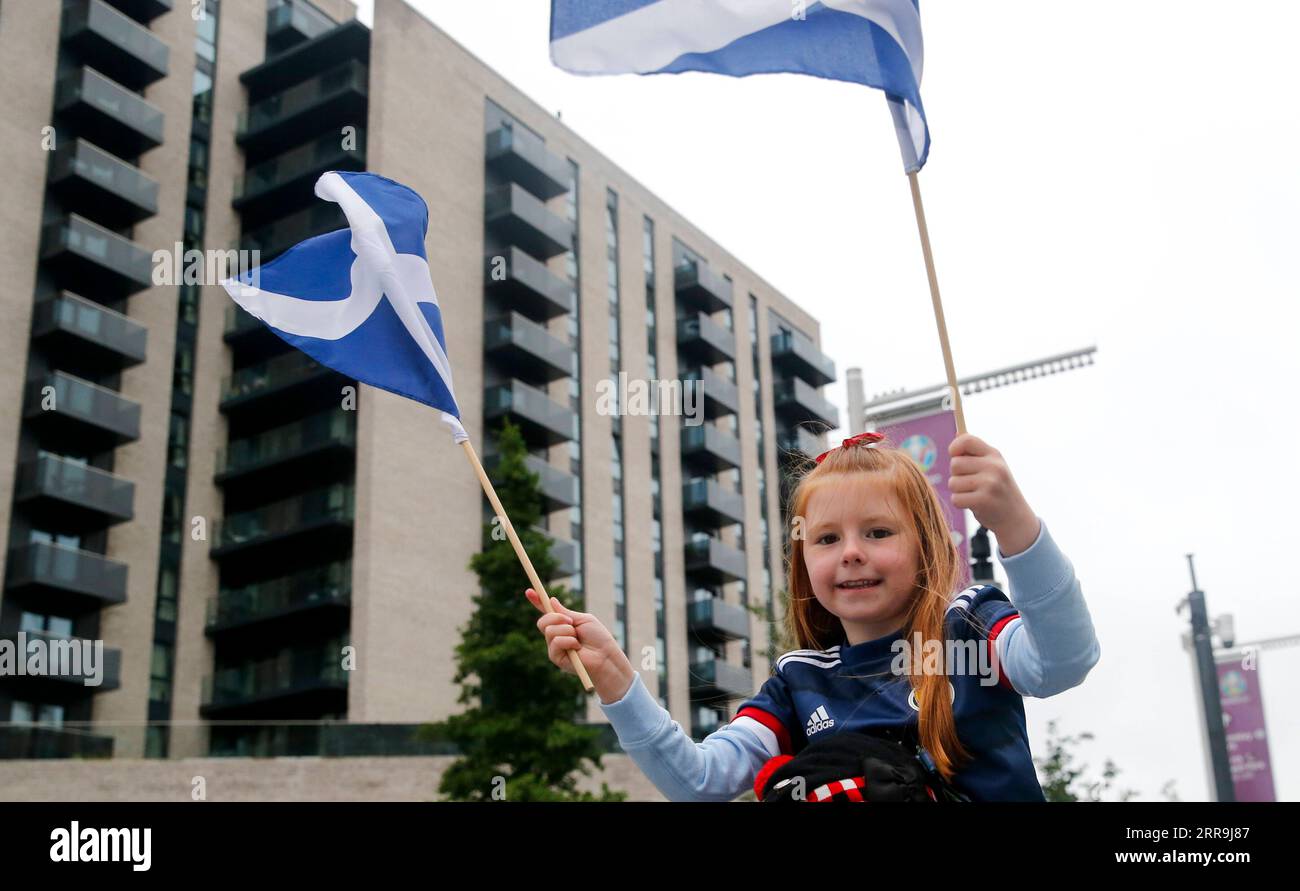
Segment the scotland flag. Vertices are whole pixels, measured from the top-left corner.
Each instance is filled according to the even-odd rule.
[[[440,409],[458,444],[469,439],[461,423],[443,331],[442,319],[424,248],[429,208],[418,194],[402,184],[371,173],[332,171],[322,174],[314,187],[317,197],[340,204],[350,227],[307,239],[264,266],[221,283],[233,299],[283,339],[321,364],[360,381]]]
[[[551,59],[558,67],[580,75],[632,73],[649,74],[701,71],[740,77],[760,73],[789,72],[863,84],[884,91],[893,116],[907,173],[919,170],[927,160],[930,139],[920,95],[923,55],[918,0],[729,0],[552,0]]]

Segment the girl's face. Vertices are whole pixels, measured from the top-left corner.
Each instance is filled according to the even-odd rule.
[[[903,511],[881,473],[869,473],[849,485],[825,485],[815,491],[808,501],[803,548],[805,565],[815,595],[820,604],[843,623],[849,645],[887,636],[903,627],[919,575],[919,549],[912,533],[905,523]],[[876,584],[865,587],[844,584],[865,579]]]

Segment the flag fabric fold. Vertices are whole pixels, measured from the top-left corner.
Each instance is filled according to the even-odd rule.
[[[550,47],[553,64],[579,75],[656,74],[702,71],[740,77],[762,73],[798,73],[871,86],[885,93],[894,121],[906,170],[911,173],[925,166],[931,141],[920,94],[923,54],[918,0],[823,0],[806,4],[777,0],[552,0]]]
[[[330,171],[321,175],[314,186],[317,197],[339,204],[350,227],[304,240],[267,264],[220,282],[235,302],[263,322],[280,337],[323,365],[364,383],[439,408],[457,444],[468,440],[456,402],[441,313],[423,244],[428,228],[428,207],[418,193],[404,185],[373,173]]]

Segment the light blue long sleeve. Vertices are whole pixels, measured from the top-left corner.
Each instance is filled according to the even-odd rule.
[[[1035,542],[1022,553],[1006,557],[999,548],[998,557],[1008,576],[1010,598],[1023,620],[1008,628],[1002,666],[1015,689],[1023,695],[1045,698],[1080,684],[1100,657],[1100,648],[1086,603],[1072,565],[1053,540],[1044,521],[1040,519],[1041,529]]]
[[[1002,666],[1018,693],[1039,697],[1049,696],[1080,683],[1100,656],[1099,647],[1073,566],[1055,544],[1041,520],[1040,535],[1028,549],[1010,557],[997,554],[1008,575],[1011,598],[1022,619],[1007,628]],[[746,725],[733,723],[722,726],[697,745],[649,692],[638,673],[626,694],[614,703],[598,703],[616,732],[621,746],[661,793],[671,801],[729,801],[751,788],[755,777],[770,756],[762,741]]]

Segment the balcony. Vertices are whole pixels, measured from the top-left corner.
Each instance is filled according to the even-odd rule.
[[[103,293],[110,290],[113,296],[127,296],[152,286],[152,255],[131,241],[76,214],[70,214],[46,225],[42,232],[41,258],[60,285],[80,293]]]
[[[788,373],[796,375],[816,388],[827,385],[836,380],[834,362],[823,354],[812,341],[803,335],[792,331],[783,331],[771,337],[771,359],[774,366]]]
[[[0,727],[0,760],[25,760],[58,758],[101,759],[112,758],[115,739],[81,731],[37,724],[15,724]]]
[[[730,282],[705,264],[696,262],[687,262],[674,268],[674,284],[677,297],[684,303],[704,313],[713,313],[733,306],[732,287]]]
[[[713,528],[717,528],[742,522],[744,518],[744,500],[741,494],[721,487],[718,483],[707,479],[687,480],[683,485],[683,511],[698,522]]]
[[[133,90],[141,90],[168,74],[169,50],[166,43],[146,28],[101,0],[65,0],[61,32],[64,46],[72,49],[80,60],[122,85]]]
[[[233,205],[243,216],[246,225],[249,217],[262,217],[271,214],[283,215],[284,209],[315,202],[314,185],[321,174],[330,170],[358,171],[365,168],[365,130],[358,126],[353,147],[345,147],[339,134],[331,133],[250,167],[235,180]]]
[[[277,36],[281,42],[291,35],[286,32],[272,36],[268,54],[262,63],[241,73],[238,78],[246,88],[251,100],[256,101],[282,89],[283,85],[297,83],[338,65],[341,60],[355,60],[364,64],[369,61],[370,41],[370,29],[357,20],[353,19],[331,27],[281,51],[274,50]],[[295,31],[304,21],[300,17],[297,22],[288,22],[287,27]],[[295,0],[292,5],[306,7]],[[268,24],[273,24],[268,11]]]
[[[29,386],[24,416],[53,440],[94,450],[105,450],[140,438],[141,405],[108,389],[60,371],[49,373]]]
[[[109,472],[48,453],[41,453],[35,460],[19,466],[16,476],[14,499],[37,526],[85,532],[128,521],[133,518],[134,484]]]
[[[215,480],[219,484],[226,484],[236,480],[259,481],[271,474],[280,475],[291,471],[299,475],[318,479],[326,477],[352,462],[355,446],[356,413],[335,408],[246,438],[234,440],[217,454]]]
[[[484,348],[487,355],[499,360],[510,373],[537,383],[544,383],[567,377],[577,377],[577,351],[554,336],[544,327],[515,312],[510,312],[506,316],[485,320]]]
[[[715,473],[740,466],[741,448],[739,440],[733,435],[710,425],[706,424],[698,426],[682,426],[681,431],[681,456],[684,463],[697,472]]]
[[[750,614],[744,607],[725,602],[717,598],[710,598],[688,604],[688,630],[692,637],[699,640],[712,643],[738,639],[744,639],[750,637]]]
[[[280,54],[297,45],[313,39],[336,27],[337,23],[310,4],[293,0],[275,0],[268,9],[266,30],[268,55]]]
[[[89,213],[104,224],[117,228],[123,228],[155,215],[158,208],[159,184],[135,167],[82,139],[75,139],[63,142],[52,156],[49,178],[50,186],[66,209]]]
[[[754,689],[750,671],[716,657],[704,661],[692,663],[689,667],[690,687],[690,694],[693,699],[738,698],[752,695]]]
[[[163,143],[164,118],[163,112],[140,96],[86,65],[63,78],[56,85],[54,112],[75,131],[93,136],[94,143],[120,158],[134,158]]]
[[[519,427],[530,448],[553,445],[577,439],[578,416],[575,412],[551,399],[545,392],[516,380],[507,384],[490,387],[485,391],[484,408],[485,420],[490,424],[507,417]]]
[[[745,579],[747,577],[745,553],[716,539],[708,538],[689,541],[685,546],[685,571],[699,579],[711,584],[724,584]]]
[[[579,500],[578,491],[578,481],[575,476],[548,463],[545,459],[530,454],[526,456],[524,461],[526,468],[539,475],[539,490],[542,497],[544,514],[578,505]],[[487,454],[483,461],[485,469],[494,483],[500,485],[501,478],[498,472],[501,458],[499,454]]]
[[[571,540],[557,537],[543,527],[532,527],[537,532],[549,539],[551,556],[557,561],[556,578],[564,578],[576,574],[580,569],[578,558],[578,546]]]
[[[283,620],[299,627],[313,615],[347,615],[351,596],[351,561],[344,560],[233,589],[223,589],[218,596],[209,599],[205,630],[208,636],[257,624]]]
[[[337,204],[330,202],[319,202],[309,207],[247,232],[241,237],[240,250],[259,251],[260,262],[265,263],[284,251],[309,238],[332,231],[348,228],[347,220]]]
[[[517,246],[535,258],[546,259],[562,254],[569,250],[573,242],[574,232],[573,224],[548,209],[541,201],[519,185],[511,183],[493,189],[487,193],[485,200],[485,223],[505,244]]]
[[[354,510],[354,494],[351,485],[335,484],[278,501],[247,511],[231,514],[215,523],[211,555],[215,559],[242,552],[253,553],[260,557],[272,553],[282,556],[276,549],[287,548],[288,544],[305,544],[313,550],[323,554],[332,553],[331,546],[340,546],[350,541]]]
[[[488,291],[535,321],[543,322],[572,312],[576,302],[575,286],[554,273],[543,263],[516,247],[510,247],[499,256],[485,257],[485,283]]]
[[[678,353],[692,360],[692,364],[711,365],[735,359],[735,332],[716,323],[703,313],[697,313],[677,320]]]
[[[235,141],[247,154],[265,157],[285,152],[303,139],[304,135],[313,135],[329,130],[337,132],[344,125],[357,125],[365,123],[368,87],[368,70],[365,64],[354,59],[253,103],[239,115]]]
[[[76,355],[84,364],[106,372],[117,371],[143,363],[146,356],[147,329],[125,315],[65,291],[57,295],[37,302],[33,310],[33,341],[54,355]]]
[[[245,408],[255,403],[262,403],[273,398],[281,405],[290,404],[315,384],[332,376],[342,381],[342,376],[311,359],[307,354],[297,350],[293,350],[239,370],[222,379],[220,408],[224,412]]]
[[[569,166],[565,159],[549,150],[541,139],[524,129],[511,126],[501,126],[486,136],[486,158],[488,166],[507,180],[520,185],[543,201],[567,193],[570,176]]]
[[[121,677],[121,649],[100,646],[100,660],[93,666],[87,661],[86,640],[76,637],[26,630],[4,633],[0,638],[13,642],[17,654],[25,660],[27,649],[35,640],[49,654],[44,663],[46,674],[27,676],[21,680],[15,679],[15,683],[40,684],[51,683],[89,689],[96,692],[103,692],[120,688]],[[89,659],[94,660],[94,645],[91,641]],[[97,675],[99,683],[93,683]]]
[[[827,449],[822,442],[822,438],[802,427],[795,426],[778,435],[777,442],[778,450],[783,453],[799,453],[813,459]]]
[[[77,610],[92,610],[103,606],[124,603],[127,599],[127,565],[92,552],[46,543],[34,542],[10,550],[6,566],[6,590],[12,592],[25,591],[37,596],[39,603],[51,608],[61,605],[70,605]]]
[[[707,367],[683,368],[680,373],[683,383],[690,381],[696,406],[703,402],[703,416],[710,420],[738,412],[739,398],[737,385],[720,374]]]
[[[173,5],[173,0],[106,0],[113,6],[136,21],[145,24],[171,10]]]
[[[254,717],[274,717],[284,719],[346,710],[348,674],[340,665],[337,648],[327,645],[319,648],[287,649],[268,659],[219,669],[214,674],[204,678],[200,713],[203,718]]]
[[[832,429],[839,426],[838,409],[822,397],[815,388],[798,377],[774,381],[773,386],[774,407],[778,416],[790,424],[807,423],[816,423]]]

